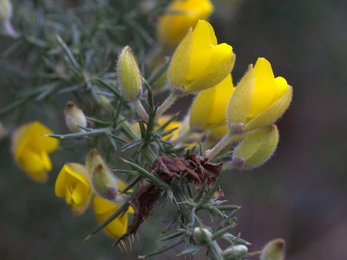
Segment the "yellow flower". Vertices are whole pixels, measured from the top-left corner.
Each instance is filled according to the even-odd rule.
[[[89,174],[87,170],[83,165],[75,163],[66,163],[58,175],[55,185],[55,192],[56,196],[61,198],[65,197],[67,204],[71,205],[73,211],[78,215],[80,215],[85,212],[90,202],[92,191],[90,183],[90,179]]]
[[[158,25],[158,39],[166,44],[173,46],[176,46],[184,37],[187,31],[190,27],[194,28],[199,19],[203,20],[207,20],[211,14],[215,10],[210,0],[174,0],[169,4],[167,8],[169,13],[163,15],[160,19]]]
[[[119,209],[120,206],[116,205],[111,202],[96,195],[93,198],[92,203],[96,216],[98,223],[102,223],[107,219],[115,212]],[[103,228],[104,233],[111,238],[115,239],[126,233],[128,224],[128,214],[121,214],[111,222],[107,226]],[[117,184],[119,189],[123,191],[126,187],[126,184],[117,179]],[[128,213],[134,213],[133,208],[129,206]]]
[[[288,85],[286,80],[284,78],[280,77],[275,78],[270,64],[265,58],[258,58],[253,70],[252,64],[238,85],[229,102],[228,115],[228,124],[231,131],[237,134],[263,127],[272,123],[282,115],[288,107],[291,101],[292,95],[292,87]]]
[[[213,28],[207,21],[199,20],[194,30],[194,32],[190,29],[185,37],[177,48],[173,56],[169,69],[169,80],[172,90],[178,95],[183,95],[207,89],[216,85],[226,78],[230,73],[233,67],[235,60],[235,56],[232,51],[232,47],[226,43],[218,44]]]
[[[202,132],[209,128],[213,126],[222,125],[226,120],[227,110],[229,101],[231,96],[234,91],[231,75],[229,74],[225,79],[214,87],[200,92],[194,101],[192,106],[190,110],[190,125],[191,129],[197,132]]]
[[[38,182],[42,183],[46,181],[48,177],[47,171],[51,171],[52,167],[51,161],[47,153],[51,153],[56,150],[59,144],[59,140],[44,136],[41,134],[54,134],[51,130],[37,121],[20,126],[16,132],[13,137],[12,149],[16,163],[27,173],[29,177]]]

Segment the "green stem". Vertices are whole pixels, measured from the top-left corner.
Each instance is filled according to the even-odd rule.
[[[136,100],[134,101],[133,102],[133,103],[138,114],[148,125],[149,119],[148,115],[147,113],[140,101],[141,100]]]
[[[226,134],[217,145],[210,150],[207,150],[206,153],[206,157],[208,157],[212,159],[214,157],[226,146],[230,143],[234,135],[232,132],[230,132]]]
[[[171,92],[167,99],[164,101],[158,109],[155,117],[154,120],[157,121],[160,116],[174,103],[178,96],[178,95],[173,92]]]

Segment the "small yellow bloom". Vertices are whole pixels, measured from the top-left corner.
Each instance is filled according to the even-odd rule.
[[[73,211],[78,215],[83,214],[89,205],[92,192],[89,174],[87,170],[83,165],[75,163],[66,163],[58,175],[55,185],[55,192],[56,196],[61,198],[65,197],[67,204],[71,205]]]
[[[92,203],[96,216],[98,223],[102,223],[107,219],[115,212],[119,209],[120,206],[116,205],[111,202],[96,195],[93,198]],[[111,238],[115,239],[126,233],[128,224],[128,214],[124,214],[121,218],[121,214],[111,222],[107,226],[103,228],[104,233]],[[117,179],[117,184],[119,189],[123,191],[126,187],[126,184]],[[133,208],[129,206],[128,213],[134,213]]]
[[[235,60],[235,56],[232,51],[232,47],[226,43],[218,44],[213,28],[207,21],[199,20],[194,30],[194,32],[190,29],[185,37],[177,48],[173,56],[169,69],[169,80],[171,87],[176,94],[183,95],[204,90],[212,87],[216,85],[226,78],[230,73],[233,67]]]
[[[192,106],[190,110],[190,126],[192,130],[198,132],[202,132],[211,126],[215,126],[223,124],[226,120],[228,104],[231,96],[234,91],[231,75],[229,74],[225,79],[214,87],[200,92],[194,101]]]
[[[51,130],[37,121],[20,126],[21,127],[14,133],[13,140],[12,149],[16,163],[27,173],[29,177],[38,182],[42,183],[46,181],[48,177],[47,171],[51,171],[52,167],[51,161],[48,154],[54,152],[57,148],[60,142],[56,139],[44,136],[42,134],[54,134]]]
[[[253,70],[252,64],[249,66],[248,70],[238,85],[229,102],[228,115],[228,122],[230,130],[237,134],[247,131],[253,130],[270,124],[277,120],[285,111],[288,107],[291,101],[292,95],[292,87],[288,85],[286,80],[284,78],[280,77],[275,78],[270,64],[265,58],[259,58],[256,63]]]
[[[176,46],[184,37],[187,31],[190,27],[194,28],[199,19],[203,20],[207,20],[211,14],[215,10],[210,0],[174,0],[169,4],[167,8],[169,13],[165,14],[160,18],[158,26],[158,39],[166,44],[173,46]]]

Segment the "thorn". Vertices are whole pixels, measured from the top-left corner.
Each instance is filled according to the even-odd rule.
[[[127,253],[127,247],[124,241],[123,240],[119,241],[121,242],[126,253]]]
[[[132,251],[132,243],[130,237],[127,238],[129,241],[130,250],[128,251]]]
[[[121,244],[117,244],[117,245],[121,251],[122,255],[123,253],[123,251],[120,245]]]
[[[132,241],[134,244],[134,235],[132,233]]]
[[[92,236],[93,235],[89,235],[82,241],[85,242],[91,238]]]
[[[140,242],[140,239],[138,233],[136,231],[136,235],[138,239],[138,242]]]

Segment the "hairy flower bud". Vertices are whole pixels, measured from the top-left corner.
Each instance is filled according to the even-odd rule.
[[[89,174],[93,174],[92,173],[94,169],[97,164],[102,164],[103,167],[106,168],[106,165],[97,149],[92,149],[89,153],[86,159],[86,167],[89,173]]]
[[[132,101],[139,100],[142,95],[142,87],[140,73],[136,60],[134,56],[130,47],[129,46],[125,46],[120,54],[118,58],[117,70],[118,78],[120,85],[121,90],[125,99]]]
[[[70,101],[66,104],[65,112],[64,110],[64,112],[66,124],[70,130],[70,131],[75,132],[84,132],[84,130],[79,128],[79,126],[84,127],[84,129],[87,125],[86,118],[83,112],[74,102]]]
[[[262,250],[260,256],[260,260],[284,260],[285,258],[285,241],[282,239],[274,239],[267,243],[263,249]]]
[[[222,252],[223,259],[228,260],[236,260],[241,259],[239,258],[243,256],[248,252],[248,248],[244,245],[237,245],[229,247]]]
[[[117,183],[115,178],[111,173],[108,168],[107,168],[101,164],[97,164],[94,168],[91,177],[91,183],[95,193],[96,193],[101,197],[108,200],[112,200],[116,198],[117,196]]]
[[[266,162],[272,155],[277,147],[279,136],[277,128],[275,125],[271,125],[254,133],[241,142],[239,146],[234,150],[232,161],[235,167],[242,169],[250,169],[254,167],[258,166]]]
[[[211,240],[212,234],[209,230],[205,228],[195,227],[193,232],[195,240],[196,240],[200,242],[210,242]]]

